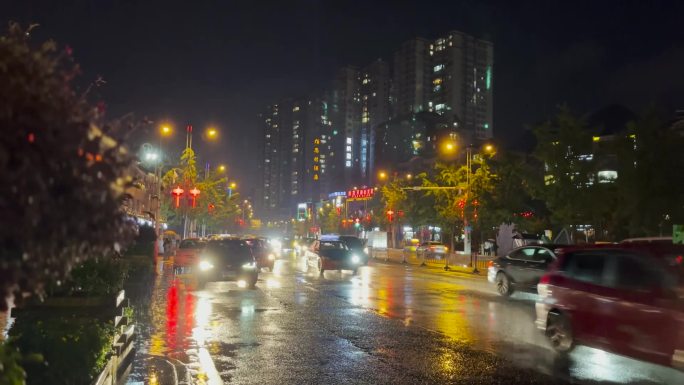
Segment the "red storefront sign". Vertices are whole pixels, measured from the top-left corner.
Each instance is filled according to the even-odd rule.
[[[365,189],[361,189],[351,190],[347,191],[347,199],[357,199],[359,200],[370,199],[374,196],[374,192],[375,192],[374,188],[369,188]]]

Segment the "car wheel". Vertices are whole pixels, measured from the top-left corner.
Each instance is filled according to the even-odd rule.
[[[554,350],[563,354],[569,353],[574,347],[574,341],[570,319],[565,315],[561,313],[549,313],[547,323],[546,334],[548,337]]]
[[[513,289],[509,277],[505,273],[499,272],[496,276],[495,282],[497,291],[501,296],[508,297],[513,293]]]

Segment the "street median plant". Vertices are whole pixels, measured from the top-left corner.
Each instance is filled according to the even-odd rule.
[[[74,315],[47,315],[43,313],[37,313],[31,316],[25,316],[10,330],[10,334],[14,339],[13,344],[20,352],[30,354],[39,351],[43,357],[42,361],[35,360],[22,363],[28,374],[26,381],[30,385],[37,384],[71,385],[90,384],[103,369],[107,362],[116,333],[116,329],[112,322],[97,322],[88,317],[81,317]]]

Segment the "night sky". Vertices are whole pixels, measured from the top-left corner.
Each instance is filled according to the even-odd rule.
[[[49,38],[70,46],[84,70],[84,83],[100,75],[108,82],[93,96],[106,102],[111,119],[129,113],[159,121],[171,120],[180,131],[190,121],[198,130],[210,124],[222,129],[222,142],[209,146],[200,144],[198,154],[205,160],[226,163],[242,187],[255,187],[259,181],[258,168],[261,128],[256,117],[262,107],[283,97],[305,95],[326,88],[337,67],[348,64],[362,66],[377,58],[391,59],[391,53],[405,40],[417,36],[433,38],[455,29],[495,42],[494,101],[494,133],[504,144],[516,141],[525,126],[548,117],[559,103],[568,103],[573,110],[584,114],[616,102],[639,112],[652,103],[669,112],[684,106],[684,2],[666,1],[411,1],[116,1],[8,1],[0,9],[0,20],[41,24],[33,37],[38,41]],[[184,135],[176,135],[176,147],[179,152]],[[140,140],[153,135],[138,132]]]

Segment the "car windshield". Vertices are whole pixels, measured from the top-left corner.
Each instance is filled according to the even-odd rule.
[[[354,237],[345,237],[340,239],[351,249],[362,249],[363,245],[362,241],[358,238]]]
[[[247,262],[253,260],[251,249],[247,242],[242,240],[218,240],[212,241],[207,245],[207,251],[212,255],[229,261],[240,262]]]
[[[322,241],[320,244],[320,249],[321,251],[326,250],[348,250],[347,244],[346,246],[345,243],[338,241]]]
[[[194,239],[186,239],[182,241],[181,241],[179,245],[179,249],[200,249],[204,247],[205,243],[205,242],[200,240]]]

